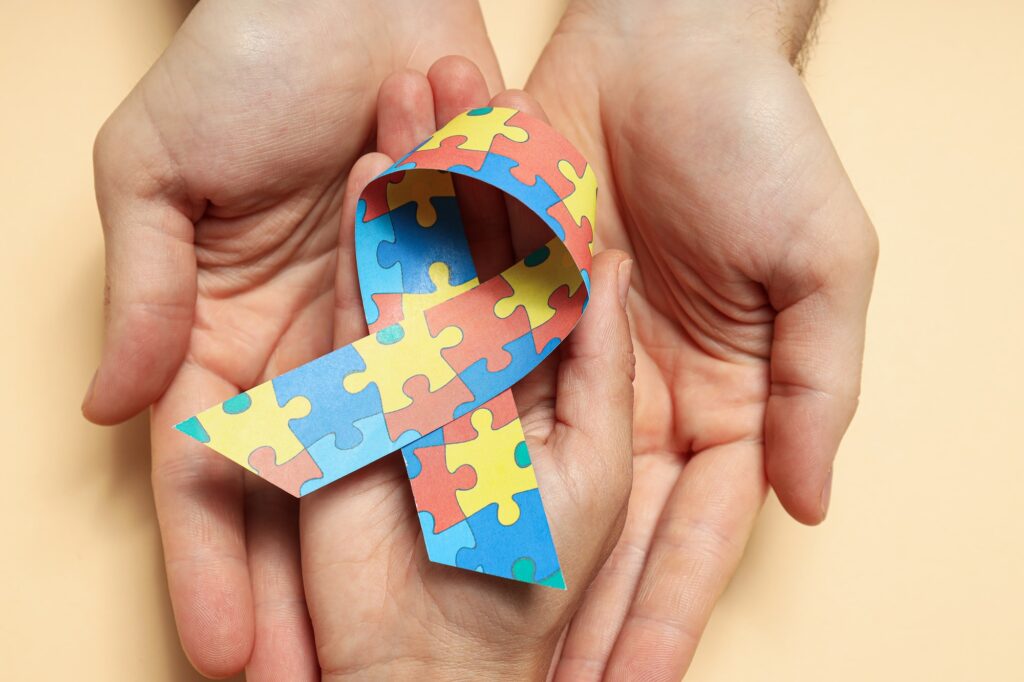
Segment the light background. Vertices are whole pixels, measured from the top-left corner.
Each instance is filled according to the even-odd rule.
[[[839,455],[831,518],[818,530],[799,527],[770,499],[739,571],[714,616],[689,680],[1024,680],[1021,639],[1024,634],[1024,445],[1024,266],[1024,88],[1024,5],[1008,0],[832,0],[807,73],[810,90],[881,236],[882,254],[870,317],[862,407]],[[99,125],[164,47],[189,5],[184,0],[0,1],[0,225],[9,245],[0,276],[2,298],[0,425],[5,489],[0,502],[0,677],[5,679],[188,680],[194,676],[179,649],[170,611],[148,478],[148,443],[145,417],[111,430],[88,425],[79,415],[79,400],[100,352],[103,249],[92,191],[90,144]],[[520,85],[559,15],[559,2],[488,2],[484,8],[510,85]]]

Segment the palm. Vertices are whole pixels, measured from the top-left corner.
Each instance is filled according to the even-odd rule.
[[[406,474],[399,458],[392,458],[342,480],[303,503],[303,575],[319,644],[320,663],[325,672],[364,671],[371,675],[402,676],[401,658],[427,661],[438,657],[438,646],[446,652],[439,662],[451,674],[462,668],[481,673],[499,662],[488,657],[492,652],[504,650],[505,662],[527,677],[544,674],[559,632],[568,616],[567,606],[577,600],[578,591],[568,593],[499,580],[428,562]],[[613,521],[624,503],[628,474],[623,470],[601,472],[600,460],[584,442],[588,436],[569,429],[554,430],[553,415],[542,405],[516,401],[528,435],[527,439],[543,490],[545,508],[558,536],[559,553],[569,578],[585,585],[596,554],[609,550],[607,541],[594,543],[593,536],[612,536],[614,525],[597,523],[589,507],[600,494],[608,507],[605,513]],[[542,380],[553,393],[555,377],[548,371]],[[514,653],[506,649],[507,641],[520,641]],[[571,455],[586,451],[589,463]],[[339,537],[350,537],[352,542],[339,542]]]
[[[197,212],[195,238],[198,273],[196,324],[189,350],[191,361],[234,386],[246,386],[323,352],[331,342],[330,318],[340,193],[349,168],[371,139],[376,87],[382,77],[409,59],[413,36],[403,33],[409,26],[366,12],[352,13],[335,2],[282,4],[256,13],[243,6],[201,3],[182,28],[171,47],[139,87],[155,140],[172,157]],[[461,29],[467,50],[490,64],[481,26],[453,6],[450,17],[435,17],[419,12],[436,30],[418,30],[418,61],[449,49]],[[391,55],[369,48],[378,42],[396,45]],[[352,33],[363,36],[362,42],[343,38]],[[444,24],[459,16],[459,26]]]
[[[810,281],[824,264],[813,259],[815,245],[827,252],[834,235],[807,227],[807,219],[853,193],[797,74],[782,57],[735,43],[690,42],[657,30],[632,43],[612,39],[584,15],[571,15],[548,47],[527,85],[558,125],[583,143],[583,153],[596,162],[603,189],[598,242],[630,252],[638,264],[629,309],[637,357],[634,486],[629,520],[618,548],[567,641],[563,666],[570,678],[610,667],[620,673],[643,668],[653,642],[683,672],[711,607],[739,557],[764,492],[765,443],[776,437],[770,417],[772,394],[785,390],[789,381],[772,340],[793,331],[778,313],[813,292],[813,285],[789,274],[804,267]],[[599,612],[620,614],[613,626],[595,624]],[[844,221],[861,221],[862,211],[854,199]],[[566,78],[583,63],[594,72]],[[811,520],[818,512],[798,509],[797,514]],[[675,573],[674,583],[663,579],[666,571]]]

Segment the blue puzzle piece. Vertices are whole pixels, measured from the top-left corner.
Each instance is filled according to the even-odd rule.
[[[410,447],[402,448],[402,454],[407,469],[408,479],[415,479],[422,471],[422,464],[415,452],[415,448]]]
[[[384,214],[368,222],[363,221],[366,211],[366,200],[360,199],[358,203],[356,221],[357,240],[367,244],[366,248],[356,248],[356,260],[361,296],[367,323],[372,325],[379,317],[379,308],[372,298],[375,293],[403,293],[403,285],[401,265],[396,262],[386,267],[379,262],[376,255],[379,247],[382,243],[394,244],[395,234],[389,213]]]
[[[358,448],[340,449],[336,447],[334,434],[328,434],[305,449],[323,473],[321,478],[305,481],[300,490],[300,496],[305,495],[374,462],[390,453],[394,449],[388,436],[387,428],[382,414],[377,414],[354,422],[354,426],[363,434]]]
[[[461,521],[438,534],[433,533],[435,523],[433,515],[429,512],[422,511],[418,514],[429,558],[434,562],[452,566],[456,566],[456,559],[460,550],[472,549],[475,545],[474,536],[467,520]]]
[[[274,379],[273,386],[280,405],[284,406],[295,397],[305,396],[311,404],[311,411],[307,416],[290,420],[289,427],[307,450],[326,436],[334,434],[334,447],[340,450],[347,450],[361,444],[366,448],[387,445],[376,434],[373,442],[364,443],[366,436],[353,422],[376,415],[383,424],[383,410],[378,387],[372,383],[355,395],[344,390],[343,379],[347,374],[367,369],[363,359],[352,346],[346,346]],[[382,453],[391,452],[387,448]]]
[[[513,525],[505,526],[498,521],[498,506],[495,502],[466,519],[476,543],[475,547],[460,549],[457,554],[457,567],[473,570],[481,566],[486,574],[523,580],[523,573],[517,576],[514,571],[515,564],[522,559],[532,559],[534,569],[533,582],[542,582],[560,570],[559,564],[542,504],[539,490],[533,489],[513,495],[513,500],[519,505],[520,517]]]
[[[565,240],[565,231],[554,217],[548,214],[548,209],[562,201],[548,183],[538,176],[534,185],[526,185],[510,173],[511,169],[519,165],[517,161],[499,154],[489,151],[479,172],[464,165],[453,166],[449,171],[469,176],[496,187],[520,201],[538,215],[560,239]]]
[[[430,266],[437,262],[445,262],[449,268],[449,283],[454,286],[465,283],[476,276],[475,268],[462,225],[456,198],[448,196],[431,197],[431,202],[438,214],[434,226],[423,228],[416,219],[417,204],[412,202],[394,209],[389,213],[395,237],[394,242],[382,241],[376,248],[378,267],[388,269],[400,265],[402,290],[406,293],[433,293],[436,288],[428,273]]]

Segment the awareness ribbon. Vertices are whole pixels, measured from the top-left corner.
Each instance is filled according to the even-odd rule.
[[[511,108],[482,108],[459,115],[366,186],[358,202],[355,231],[357,269],[369,335],[214,406],[175,427],[297,497],[312,492],[401,448],[403,453],[430,560],[488,574],[561,588],[565,586],[510,387],[536,367],[569,333],[581,317],[589,297],[597,187],[594,171],[570,143],[541,121]],[[544,221],[555,238],[490,280],[479,283],[459,212],[452,174],[473,178],[516,199]]]

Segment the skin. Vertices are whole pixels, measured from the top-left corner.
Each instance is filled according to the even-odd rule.
[[[554,125],[574,140],[596,169],[601,187],[599,245],[627,251],[637,264],[628,306],[637,361],[633,491],[624,534],[571,626],[556,672],[559,679],[679,678],[686,670],[712,608],[736,568],[769,482],[786,508],[797,520],[814,525],[825,518],[829,500],[833,457],[857,404],[866,312],[877,255],[877,238],[792,62],[816,3],[677,3],[576,2],[569,9],[526,86],[546,108]]]
[[[198,670],[211,677],[229,676],[247,667],[250,679],[302,679],[316,676],[315,649],[303,592],[299,556],[298,503],[267,489],[228,461],[185,442],[169,426],[178,420],[332,349],[338,228],[345,181],[355,160],[374,144],[376,97],[380,83],[397,69],[409,67],[424,71],[442,55],[460,52],[479,64],[491,92],[501,89],[500,75],[475,1],[391,2],[386,14],[373,3],[329,1],[248,2],[199,2],[165,52],[102,127],[95,144],[96,191],[107,245],[107,334],[100,365],[83,405],[84,416],[99,424],[114,424],[151,405],[152,478],[174,613],[185,652]]]
[[[435,576],[409,558],[415,518],[394,464],[381,464],[310,499],[302,511],[304,563],[299,562],[299,510],[294,501],[169,429],[178,420],[354,338],[355,285],[334,286],[347,242],[337,236],[346,179],[358,189],[357,156],[375,146],[394,157],[419,140],[402,138],[452,102],[475,107],[500,88],[500,77],[474,3],[417,3],[386,17],[336,1],[274,4],[200,3],[168,50],[105,125],[96,143],[97,194],[108,245],[108,333],[101,364],[82,408],[97,423],[119,422],[152,403],[153,480],[171,594],[184,649],[200,672],[223,677],[246,667],[250,679],[310,679],[324,669],[339,674],[389,670],[371,637],[347,642],[366,620],[351,621],[360,593],[332,596],[341,581],[306,550],[311,543],[351,571],[386,541],[399,547],[361,586],[387,575],[413,576],[415,587],[390,601],[416,613],[413,624],[450,624],[482,635],[431,660],[421,631],[390,664],[395,673],[450,664],[499,672],[513,622],[530,615],[509,604],[518,598],[447,569],[456,602],[470,594],[504,614],[496,630],[443,613]],[[795,518],[817,524],[827,509],[832,458],[856,404],[865,312],[877,250],[875,236],[791,63],[804,37],[815,2],[681,2],[666,6],[635,2],[573,3],[527,85],[554,123],[594,163],[602,186],[598,246],[623,249],[635,263],[635,286],[628,303],[637,362],[632,496],[624,533],[567,629],[560,627],[576,602],[545,602],[529,624],[530,642],[515,664],[539,671],[563,634],[552,674],[568,679],[648,675],[676,679],[684,672],[716,599],[734,570],[769,481]],[[479,64],[483,89],[464,64],[432,86],[391,86],[403,96],[382,103],[379,140],[374,139],[374,93],[387,74],[407,66],[423,72],[438,56],[455,51]],[[494,196],[471,191],[462,206],[469,223],[485,226],[475,243],[513,228],[497,245],[521,253],[537,234],[514,210],[493,212]],[[381,515],[383,532],[360,550],[328,543],[360,504],[406,511]],[[584,585],[603,554],[594,538],[571,550],[584,563],[567,569],[569,585]],[[544,448],[560,424],[549,406],[526,421],[532,448]],[[557,454],[535,458],[541,480],[576,480]],[[560,384],[540,372],[547,398]],[[374,627],[398,627],[389,610]],[[492,636],[501,638],[502,652],[488,656]],[[565,560],[565,533],[554,530]],[[529,404],[529,383],[516,398]]]

